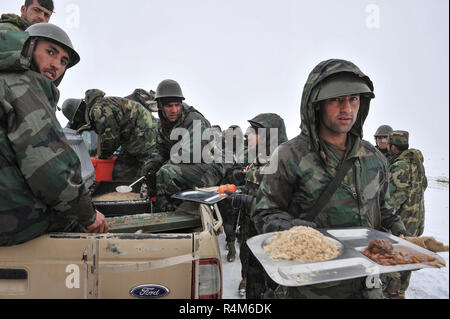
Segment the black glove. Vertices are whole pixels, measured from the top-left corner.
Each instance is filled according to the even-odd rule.
[[[405,229],[400,229],[397,235],[398,236],[403,235],[405,237],[413,237],[413,236],[409,231]]]
[[[246,209],[250,209],[253,201],[254,197],[250,195],[240,194],[232,193],[234,192],[225,191],[225,192],[228,196],[227,200],[231,200],[231,204],[233,208],[237,210],[242,208]]]
[[[314,222],[310,222],[300,219],[293,219],[289,221],[282,219],[277,218],[277,219],[272,220],[267,226],[266,225],[265,232],[272,232],[288,230],[295,226],[305,226],[315,228],[317,228],[317,226]]]
[[[314,228],[316,229],[317,228],[317,224],[313,222],[305,221],[307,220],[297,219],[293,219],[291,222],[293,226],[304,226]]]

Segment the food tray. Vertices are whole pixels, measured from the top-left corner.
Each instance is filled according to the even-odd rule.
[[[319,262],[303,263],[294,261],[280,260],[273,259],[264,252],[263,247],[273,239],[276,233],[268,233],[256,236],[247,240],[247,244],[252,252],[260,262],[273,281],[283,286],[302,286],[369,276],[376,276],[380,274],[399,271],[415,270],[423,268],[432,268],[432,266],[425,264],[409,264],[390,266],[385,266],[378,264],[360,253],[366,249],[369,242],[375,238],[390,240],[394,247],[399,245],[408,247],[420,253],[428,255],[437,259],[445,264],[443,258],[436,254],[423,248],[391,234],[367,228],[347,228],[345,229],[318,229],[321,233],[332,241],[338,243],[341,247],[341,254],[337,257],[330,260]]]
[[[227,198],[229,196],[226,194],[220,194],[216,192],[211,192],[196,190],[192,190],[190,191],[186,191],[173,195],[172,194],[172,198],[179,199],[179,200],[195,202],[203,204],[212,205],[213,205]]]

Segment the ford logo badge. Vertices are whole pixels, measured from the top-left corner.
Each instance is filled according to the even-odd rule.
[[[147,285],[143,285],[137,286],[131,289],[130,291],[130,295],[131,295],[138,298],[153,299],[160,298],[167,296],[170,292],[170,290],[166,287],[159,285],[153,284],[149,284]]]

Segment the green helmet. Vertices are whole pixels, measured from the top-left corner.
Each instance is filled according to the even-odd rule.
[[[387,125],[381,125],[377,130],[374,136],[375,138],[380,137],[388,137],[389,133],[391,133],[393,130],[391,126]]]
[[[388,143],[392,145],[401,146],[408,146],[409,144],[409,132],[405,131],[392,131],[388,136]]]
[[[184,97],[180,86],[176,81],[168,79],[161,82],[158,86],[156,90],[156,94],[155,99],[159,99],[169,97],[174,97],[181,98],[182,100],[186,99]]]
[[[69,37],[64,30],[57,26],[53,24],[49,23],[39,23],[29,26],[25,31],[29,34],[30,38],[45,38],[49,39],[58,43],[68,50],[69,55],[70,59],[67,69],[75,65],[80,61],[80,57],[76,51]]]
[[[318,86],[318,91],[317,96],[313,100],[313,102],[317,102],[332,98],[333,98],[355,94],[368,94],[372,99],[374,96],[374,94],[365,81],[360,77],[352,73],[348,72],[342,72],[335,74],[331,75],[323,80]]]
[[[78,110],[81,105],[83,101],[82,99],[68,99],[66,100],[65,100],[61,108],[64,115],[69,121],[71,123],[72,123]]]

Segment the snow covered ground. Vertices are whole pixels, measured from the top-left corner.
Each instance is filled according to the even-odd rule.
[[[449,241],[449,196],[448,171],[443,173],[441,172],[448,168],[448,163],[443,163],[443,169],[434,170],[426,168],[429,184],[425,194],[426,219],[424,236],[432,236],[448,245]],[[448,267],[437,269],[431,268],[423,269],[413,272],[410,283],[410,287],[406,294],[407,299],[449,299],[449,252],[439,253],[445,260]],[[227,252],[225,248],[225,234],[220,234],[220,245],[223,263],[223,279],[224,283],[223,296],[224,299],[243,299],[239,295],[238,290],[238,286],[241,279],[241,267],[239,259],[239,246],[236,242],[237,255],[236,260],[230,264],[226,259]]]

